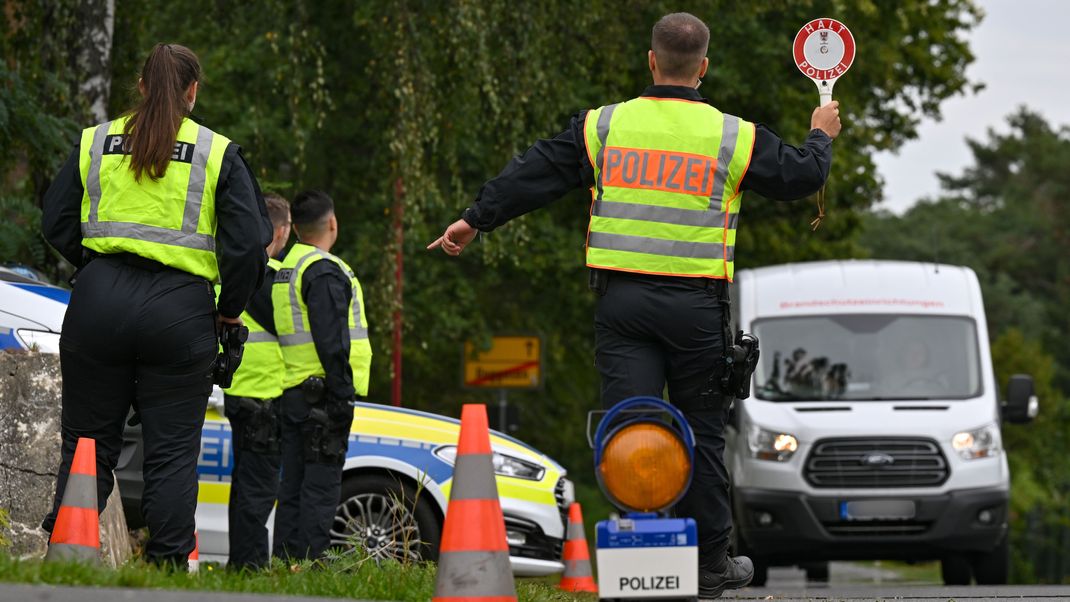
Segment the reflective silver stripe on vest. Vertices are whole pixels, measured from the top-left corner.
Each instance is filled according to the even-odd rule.
[[[90,164],[86,180],[86,188],[90,203],[88,215],[88,220],[91,224],[97,221],[99,204],[101,197],[100,171],[105,140],[110,127],[113,122],[109,121],[100,125],[95,129],[90,149]]]
[[[311,332],[304,331],[297,333],[280,335],[277,340],[281,346],[286,347],[314,343]],[[361,327],[348,329],[348,334],[351,341],[368,338],[367,330]]]
[[[352,286],[352,282],[357,279],[353,273],[348,273],[351,279],[352,293],[352,299],[354,328],[350,329],[350,340],[364,339],[368,338],[367,328],[363,326],[361,318],[361,300],[358,295],[357,286]]]
[[[211,252],[215,252],[215,238],[208,234],[194,233],[188,233],[156,226],[127,222],[99,222],[81,223],[83,238],[98,238],[105,237],[126,238]]]
[[[302,276],[301,267],[314,257],[322,257],[327,259],[328,255],[317,248],[313,248],[308,254],[299,259],[290,273],[289,285],[289,292],[294,333],[303,333],[304,331],[300,301],[298,297],[297,286],[298,278]],[[280,344],[283,344],[282,339],[290,335],[283,335],[280,339]]]
[[[278,341],[277,337],[266,331],[256,331],[248,333],[247,343],[261,343],[276,342]]]
[[[112,121],[96,126],[90,151],[90,164],[86,179],[86,188],[90,203],[87,222],[82,224],[83,238],[117,237],[212,252],[216,251],[213,235],[197,233],[203,194],[206,184],[206,169],[214,133],[207,128],[198,125],[198,132],[183,211],[183,222],[181,230],[136,223],[111,221],[100,222],[98,218],[99,205],[102,197],[100,174],[105,140]]]
[[[725,218],[724,213],[705,209],[700,210],[665,207],[631,203],[596,200],[594,204],[593,215],[608,218],[639,220],[677,225],[722,228],[725,224]]]
[[[281,335],[278,337],[279,345],[285,347],[313,343],[311,332],[300,332],[298,333]]]
[[[702,259],[723,259],[725,254],[725,246],[721,243],[688,242],[651,238],[647,237],[596,232],[591,232],[589,236],[589,246],[594,248],[687,258]]]
[[[739,118],[724,113],[720,148],[718,154],[717,167],[714,175],[713,188],[710,197],[710,208],[714,210],[720,210],[729,173],[729,167],[735,152],[739,131]]]
[[[206,170],[214,134],[211,130],[203,126],[198,125],[198,131],[187,188],[182,227],[182,232],[193,233],[197,232],[202,203],[203,195],[206,183]]]
[[[596,182],[597,188],[597,195],[596,200],[601,200],[603,195],[603,186],[602,181],[605,151],[609,133],[611,117],[619,103],[606,106],[601,111],[596,125],[597,135],[600,143],[596,158],[599,175]]]

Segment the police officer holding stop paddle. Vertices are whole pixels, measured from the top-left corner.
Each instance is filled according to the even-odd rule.
[[[788,146],[768,127],[720,112],[696,90],[708,68],[709,29],[700,19],[686,12],[663,16],[654,27],[647,61],[654,81],[639,97],[576,114],[567,130],[549,140],[540,140],[481,188],[474,203],[427,248],[441,247],[445,253],[458,256],[480,231],[488,232],[514,218],[544,206],[577,187],[591,188],[593,198],[585,258],[598,299],[595,318],[596,363],[602,377],[602,401],[607,408],[631,396],[661,396],[667,384],[670,401],[683,411],[696,436],[695,478],[676,512],[695,518],[699,532],[699,597],[706,598],[749,584],[754,570],[749,558],[728,556],[731,516],[727,469],[724,463],[724,429],[730,405],[746,381],[728,367],[747,357],[745,340],[737,347],[729,334],[728,283],[733,279],[736,235],[743,191],[752,191],[771,199],[796,200],[817,192],[826,180],[831,164],[831,144],[841,128],[837,101],[814,110],[809,134],[801,147]]]

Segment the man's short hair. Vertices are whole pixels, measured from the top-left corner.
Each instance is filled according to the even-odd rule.
[[[312,234],[320,232],[326,226],[328,217],[334,212],[334,204],[332,199],[324,192],[317,190],[306,190],[297,194],[290,208],[292,221],[298,231],[307,234]]]
[[[273,228],[288,227],[290,224],[290,207],[288,201],[280,195],[273,193],[265,193],[264,199],[270,221],[271,221]]]
[[[707,54],[710,35],[708,27],[699,19],[690,13],[681,12],[665,15],[653,26],[651,48],[655,54],[658,68],[665,77],[678,79],[696,76],[703,59]]]

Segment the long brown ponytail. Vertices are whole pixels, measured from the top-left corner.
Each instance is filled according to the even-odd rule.
[[[138,183],[146,173],[152,180],[157,180],[164,175],[173,155],[177,135],[183,119],[190,112],[185,95],[191,84],[200,80],[201,68],[197,55],[182,45],[161,43],[154,46],[143,67],[141,74],[142,97],[125,126],[126,146],[131,155],[131,167]]]

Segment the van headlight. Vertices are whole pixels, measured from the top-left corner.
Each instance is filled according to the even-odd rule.
[[[48,331],[35,330],[31,329],[18,329],[16,332],[18,338],[28,350],[37,351],[43,353],[58,354],[60,350],[59,348],[60,334]]]
[[[952,438],[951,443],[956,452],[964,459],[974,459],[995,456],[1002,450],[1001,436],[998,426],[994,424],[989,424],[973,430],[956,433]]]
[[[535,463],[510,455],[493,452],[492,459],[494,470],[498,475],[536,481],[541,480],[545,472],[545,468]],[[451,465],[455,464],[456,454],[456,445],[448,445],[437,448],[434,453],[438,458]]]
[[[782,462],[789,460],[798,448],[798,441],[794,435],[767,430],[755,425],[751,425],[747,434],[747,442],[751,456],[758,459]]]

